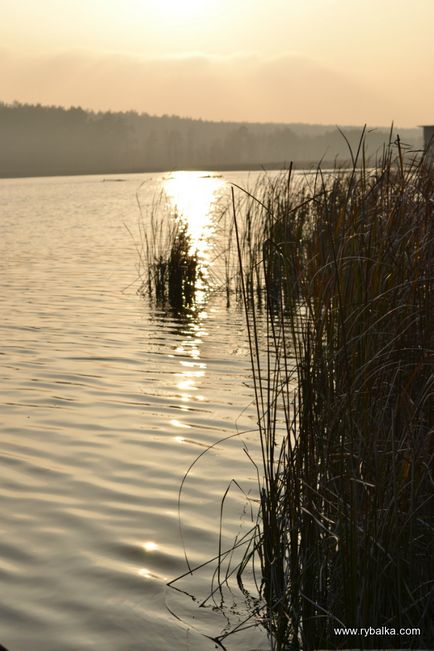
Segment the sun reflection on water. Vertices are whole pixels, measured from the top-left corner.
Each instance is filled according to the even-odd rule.
[[[210,239],[214,229],[212,221],[214,207],[226,183],[222,178],[205,172],[179,171],[174,173],[163,181],[163,189],[170,203],[176,210],[180,218],[187,227],[191,240],[192,249],[197,252],[200,258],[205,261],[209,253]]]
[[[180,366],[179,372],[175,374],[176,398],[179,408],[186,412],[194,410],[194,403],[205,401],[205,396],[200,393],[200,384],[205,376],[207,365],[202,358],[202,347],[207,336],[206,323],[209,315],[206,310],[208,268],[211,261],[212,238],[215,232],[215,218],[218,201],[224,194],[226,183],[221,177],[205,172],[178,171],[163,179],[163,190],[170,208],[175,212],[190,239],[190,252],[197,256],[200,272],[195,284],[194,302],[171,316],[180,324],[179,332],[181,336],[173,352],[179,358]],[[170,424],[175,430],[189,426],[183,423],[182,419],[171,419]],[[178,442],[187,440],[177,434],[174,438]]]

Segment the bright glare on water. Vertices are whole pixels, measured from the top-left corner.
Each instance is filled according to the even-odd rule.
[[[202,257],[206,258],[214,228],[214,206],[228,182],[222,178],[207,172],[179,171],[171,174],[163,183],[163,188],[171,203],[178,212],[181,219],[187,226],[192,242],[192,247],[200,253]]]

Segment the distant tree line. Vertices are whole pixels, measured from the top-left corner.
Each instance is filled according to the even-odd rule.
[[[15,103],[11,104],[0,103],[0,173],[1,177],[169,170],[176,169],[220,169],[280,166],[291,161],[302,165],[322,159],[331,163],[337,158],[342,162],[349,159],[348,146],[343,136],[336,127],[300,124],[272,124],[215,122],[165,115],[160,117],[134,112],[95,112],[76,107],[69,108]],[[389,138],[389,129],[375,129],[368,134],[368,155],[374,156]],[[412,147],[419,147],[421,136],[417,129],[404,129],[399,132],[402,140]],[[345,127],[344,133],[351,146],[356,149],[362,127]]]

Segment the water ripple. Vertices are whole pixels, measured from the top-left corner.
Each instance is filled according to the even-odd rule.
[[[2,315],[2,426],[0,432],[0,475],[2,502],[0,529],[0,596],[1,642],[14,651],[166,651],[170,649],[205,651],[214,647],[196,630],[197,606],[165,587],[166,582],[185,571],[184,552],[178,526],[178,491],[183,475],[196,457],[219,439],[245,429],[252,429],[254,410],[241,411],[251,402],[251,391],[244,383],[250,374],[241,313],[227,310],[218,296],[203,315],[187,321],[151,309],[129,286],[134,275],[136,251],[124,224],[134,231],[138,222],[134,192],[140,177],[128,176],[128,183],[102,184],[99,178],[0,180],[0,202],[6,212],[0,235]],[[191,563],[202,563],[216,553],[219,527],[220,498],[232,477],[242,478],[246,489],[254,491],[254,473],[242,448],[244,438],[254,452],[255,434],[233,439],[209,449],[192,470],[185,483],[182,500],[183,533]],[[228,500],[227,524],[221,529],[228,545],[238,527],[243,501],[238,496]],[[207,582],[201,577],[192,577],[189,588],[199,591]],[[189,632],[166,608],[167,603],[191,626]],[[209,631],[219,632],[220,619],[211,613]],[[162,185],[158,175],[149,180],[149,193]]]

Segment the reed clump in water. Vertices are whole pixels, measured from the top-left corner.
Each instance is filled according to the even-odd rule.
[[[190,307],[194,303],[197,281],[200,276],[200,266],[197,252],[193,250],[191,238],[186,225],[175,215],[160,215],[162,211],[153,211],[150,218],[149,229],[141,231],[142,248],[140,254],[142,283],[139,291],[153,297],[161,306],[168,302],[175,310],[181,310],[186,307]]]
[[[253,563],[260,566],[260,595],[264,604],[262,622],[270,632],[273,649],[357,648],[404,647],[428,648],[433,631],[433,587],[431,567],[433,539],[432,501],[433,293],[434,232],[432,168],[419,161],[406,161],[398,142],[396,156],[390,147],[374,170],[362,166],[344,174],[323,175],[319,170],[308,195],[293,193],[291,173],[265,187],[256,205],[262,227],[253,268],[247,268],[239,214],[233,204],[241,269],[240,283],[246,307],[262,457],[259,518],[255,533],[237,575],[241,586],[244,569]],[[258,307],[251,277],[264,289],[267,325],[265,354],[255,315]],[[393,636],[337,635],[335,628],[387,628],[397,631]],[[420,629],[420,634],[399,635],[400,629]]]
[[[271,228],[276,229],[278,223],[281,230],[279,237],[280,241],[300,241],[303,236],[303,226],[306,209],[305,204],[309,203],[309,187],[304,178],[298,176],[297,183],[290,182],[291,176],[283,174],[278,176],[262,176],[254,186],[248,190],[235,186],[243,191],[236,196],[235,212],[240,217],[237,224],[238,233],[236,235],[231,208],[223,212],[221,220],[223,224],[221,240],[225,246],[218,256],[224,260],[225,274],[225,286],[228,306],[234,295],[236,301],[243,301],[243,287],[249,301],[254,302],[260,308],[264,307],[266,288],[263,267],[264,256],[272,242]],[[282,218],[289,213],[293,214],[292,221]],[[243,268],[243,279],[239,272],[239,259]]]

